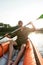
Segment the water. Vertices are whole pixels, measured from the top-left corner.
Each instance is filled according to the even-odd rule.
[[[38,33],[36,34],[37,33],[33,33],[29,35],[29,37],[32,41],[34,45],[35,44],[39,52],[40,52],[43,58],[43,34]]]

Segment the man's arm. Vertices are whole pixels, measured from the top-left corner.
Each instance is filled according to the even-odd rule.
[[[33,28],[33,29],[37,30],[36,29],[32,22],[29,22],[29,24],[31,24]]]
[[[37,30],[36,29],[32,22],[30,22],[28,23],[32,25],[32,28],[29,28],[29,31],[33,32]]]

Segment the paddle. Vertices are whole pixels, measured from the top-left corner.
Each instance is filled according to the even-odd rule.
[[[39,19],[43,18],[43,13],[41,16],[35,19],[35,21]],[[11,33],[11,34],[19,30],[20,29],[22,28],[19,28],[17,29],[12,32]],[[4,38],[4,37],[3,35],[0,39],[0,40]],[[29,23],[25,25],[24,26],[30,25],[29,24]],[[10,34],[10,33],[9,32],[9,34]]]
[[[23,27],[21,27],[15,30],[10,33],[7,34],[12,34],[21,29]],[[23,26],[24,27],[25,27],[31,23],[29,21],[29,23]],[[0,40],[4,38],[6,36],[2,36],[0,39]]]

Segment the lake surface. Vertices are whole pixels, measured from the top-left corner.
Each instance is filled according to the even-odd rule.
[[[34,33],[31,33],[29,36],[29,37],[32,41],[34,45],[35,44],[39,52],[41,53],[41,54],[43,58],[43,34],[37,33],[38,34]]]

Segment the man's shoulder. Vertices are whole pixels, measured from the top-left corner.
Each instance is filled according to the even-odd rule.
[[[24,27],[24,30],[30,31],[31,29],[28,27]]]
[[[24,29],[30,29],[28,27],[24,27]]]

